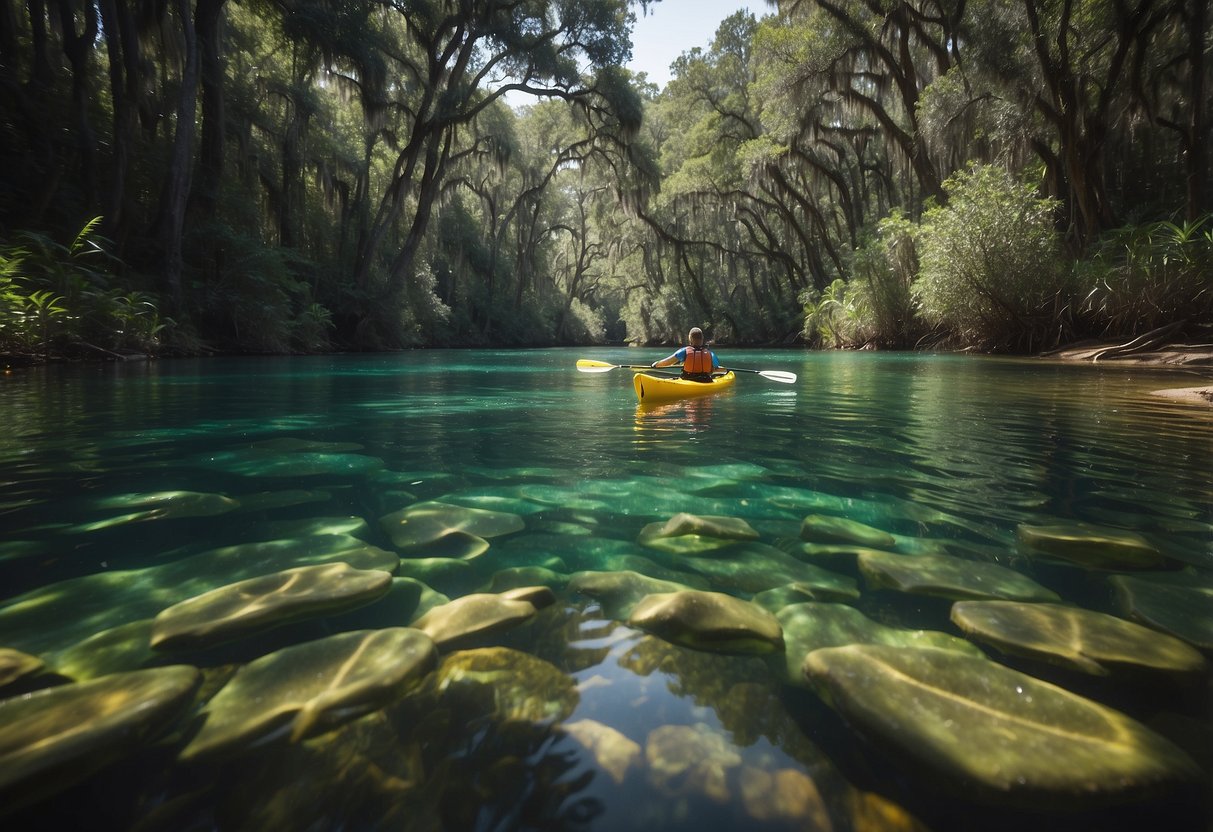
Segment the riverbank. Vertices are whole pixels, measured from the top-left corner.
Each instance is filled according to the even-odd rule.
[[[1116,345],[1083,343],[1046,354],[1042,357],[1054,360],[1107,364],[1164,367],[1209,368],[1210,381],[1202,386],[1163,389],[1152,391],[1153,395],[1187,403],[1213,408],[1213,344],[1169,344],[1148,350],[1118,353]]]

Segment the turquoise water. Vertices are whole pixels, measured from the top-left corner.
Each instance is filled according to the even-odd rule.
[[[195,562],[203,589],[231,582],[208,552],[267,541],[293,541],[339,553],[355,539],[406,557],[401,571],[450,598],[512,582],[511,568],[541,566],[558,599],[525,626],[484,637],[481,647],[508,647],[520,690],[514,710],[461,689],[410,697],[305,742],[272,741],[201,768],[175,762],[196,717],[20,812],[19,820],[106,818],[113,828],[586,829],[916,828],[1076,828],[1202,828],[1210,823],[1207,786],[1147,796],[1111,810],[1095,799],[1064,807],[999,807],[955,789],[926,766],[900,758],[801,684],[789,684],[771,657],[710,654],[646,635],[596,600],[566,589],[575,572],[631,569],[748,599],[780,584],[728,558],[687,569],[684,554],[643,545],[640,531],[680,512],[745,519],[763,544],[839,577],[858,591],[845,601],[882,625],[959,634],[944,598],[874,586],[844,553],[807,554],[799,536],[806,515],[845,518],[892,534],[899,555],[937,554],[1009,567],[1057,593],[1068,604],[1126,617],[1109,585],[1110,571],[1039,557],[1017,540],[1019,526],[1070,524],[1135,532],[1168,557],[1168,570],[1192,586],[1213,586],[1213,422],[1209,410],[1150,397],[1150,390],[1208,384],[1208,375],[953,356],[721,351],[726,364],[796,372],[794,386],[744,374],[730,392],[648,410],[636,407],[628,372],[577,373],[578,356],[625,363],[658,357],[630,350],[432,351],[370,356],[216,359],[29,370],[0,380],[0,644],[40,657],[64,681],[160,664],[189,662],[207,670],[197,708],[243,663],[284,646],[348,629],[409,624],[373,610],[298,622],[219,650],[169,658],[140,649],[110,655],[88,640],[152,618]],[[1122,711],[1186,749],[1209,780],[1210,680],[1086,676],[984,647],[990,657]],[[408,562],[452,552],[395,546],[379,518],[425,501],[514,514],[523,528],[497,537],[461,571]],[[640,750],[618,779],[566,725],[592,723],[616,730]]]

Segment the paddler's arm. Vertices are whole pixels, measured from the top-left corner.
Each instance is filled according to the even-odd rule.
[[[685,348],[679,350],[667,357],[651,364],[651,368],[657,368],[670,366],[682,363],[685,359]]]

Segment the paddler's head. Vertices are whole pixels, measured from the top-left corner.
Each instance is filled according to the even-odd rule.
[[[694,327],[690,329],[688,336],[688,342],[691,346],[700,347],[703,345],[704,338],[702,330],[698,327]]]

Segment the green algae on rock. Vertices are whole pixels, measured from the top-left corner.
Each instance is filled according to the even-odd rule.
[[[813,514],[805,517],[802,522],[800,536],[804,540],[816,543],[847,544],[880,549],[892,549],[896,544],[896,539],[890,533],[847,518]]]
[[[1126,715],[989,660],[947,650],[866,644],[815,650],[806,659],[805,672],[822,697],[854,727],[891,750],[909,767],[922,767],[971,798],[1032,808],[1086,807],[1142,797],[1198,780],[1201,770],[1178,747]]]
[[[1054,604],[1004,601],[962,601],[953,605],[950,619],[970,637],[1007,653],[1044,661],[1094,675],[1107,675],[1110,668],[1125,667],[1182,673],[1200,672],[1206,665],[1203,655],[1181,640],[1104,613]]]
[[[808,686],[803,670],[804,661],[808,654],[818,649],[856,644],[877,644],[901,647],[932,647],[957,651],[979,657],[983,655],[979,648],[963,639],[944,632],[895,628],[886,626],[870,619],[857,609],[843,604],[810,602],[793,604],[785,607],[776,614],[783,631],[785,641],[784,680],[796,686]]]
[[[1062,524],[1038,525],[1020,524],[1017,530],[1019,541],[1030,549],[1066,561],[1088,567],[1112,570],[1137,569],[1152,569],[1166,566],[1170,561],[1156,547],[1140,534],[1122,529],[1100,526],[1083,522],[1071,522]]]
[[[411,625],[427,633],[440,649],[454,647],[463,642],[523,623],[536,615],[536,607],[528,601],[512,599],[502,595],[476,593],[455,599],[447,604],[432,608]]]
[[[684,590],[675,592],[649,595],[637,604],[628,619],[628,624],[680,645],[713,652],[751,654],[762,654],[776,651],[783,646],[783,636],[778,620],[770,613],[758,605],[722,593]]]
[[[877,552],[860,553],[858,560],[860,571],[871,586],[904,592],[945,598],[953,600],[988,599],[1055,601],[1060,596],[1017,571],[994,564],[941,555],[901,555]]]
[[[379,570],[360,570],[339,562],[290,569],[224,586],[181,602],[160,612],[154,619],[150,644],[156,650],[200,649],[239,638],[299,619],[346,611],[378,599],[391,590],[392,580],[390,573]]]
[[[85,682],[46,689],[0,701],[0,814],[66,789],[99,769],[135,751],[170,728],[189,708],[202,677],[195,667],[173,666],[115,674]]]
[[[349,632],[285,648],[248,663],[208,702],[204,710],[206,721],[181,754],[183,761],[211,758],[240,751],[282,735],[295,742],[332,729],[399,700],[416,681],[436,666],[436,651],[432,641],[417,629],[399,627]]]

